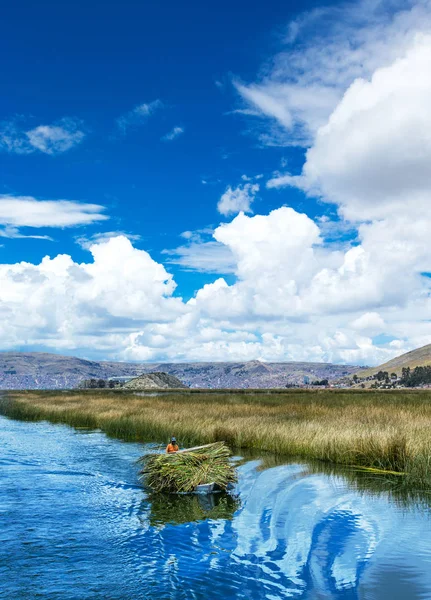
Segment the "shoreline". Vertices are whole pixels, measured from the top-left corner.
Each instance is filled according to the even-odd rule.
[[[351,467],[359,467],[406,475],[396,478],[422,489],[431,488],[431,390],[307,390],[289,389],[264,391],[198,390],[132,392],[104,390],[42,391],[2,391],[0,395],[0,414],[22,420],[46,420],[78,427],[88,427],[104,431],[107,435],[129,441],[163,440],[173,434],[186,446],[225,440],[231,447],[270,452],[276,455],[314,460]]]

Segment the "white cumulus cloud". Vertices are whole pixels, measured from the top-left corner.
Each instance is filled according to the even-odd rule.
[[[342,215],[349,220],[383,219],[399,212],[406,213],[415,210],[429,214],[429,194],[431,187],[431,176],[429,165],[431,158],[431,116],[428,108],[431,91],[431,36],[420,34],[414,41],[403,57],[399,58],[389,66],[376,70],[370,80],[358,79],[351,85],[325,125],[318,130],[312,147],[308,150],[302,174],[298,176],[285,175],[277,177],[269,182],[269,187],[281,187],[285,185],[296,185],[310,193],[320,195],[324,200],[338,204]]]
[[[119,341],[120,333],[153,321],[164,323],[185,312],[181,300],[172,297],[175,287],[172,277],[144,251],[135,249],[126,237],[117,237],[90,247],[93,262],[77,264],[69,255],[59,255],[53,258],[45,257],[40,264],[24,263],[0,265],[0,314],[4,329],[4,345],[24,342],[62,347],[88,346],[90,337],[99,339],[99,347],[111,347]]]
[[[242,212],[251,212],[251,206],[259,189],[259,184],[246,183],[235,188],[228,186],[226,190],[221,197],[217,205],[217,208],[220,213],[225,216]]]
[[[35,346],[60,350],[68,348],[87,356],[140,360],[244,360],[256,358],[267,360],[304,360],[371,363],[381,362],[426,341],[431,334],[429,289],[421,278],[414,279],[408,295],[394,285],[387,291],[385,280],[378,289],[378,268],[374,274],[374,284],[380,295],[369,300],[360,275],[358,282],[357,258],[338,251],[331,252],[322,247],[317,225],[305,215],[284,207],[269,214],[250,217],[240,214],[230,223],[221,226],[214,232],[217,243],[227,247],[233,258],[236,282],[230,285],[221,277],[202,287],[190,301],[185,302],[175,294],[176,286],[172,276],[145,251],[135,248],[124,235],[90,245],[92,261],[77,264],[68,254],[45,258],[39,263],[0,264],[0,331],[4,348]],[[375,346],[372,336],[384,332],[392,342]]]

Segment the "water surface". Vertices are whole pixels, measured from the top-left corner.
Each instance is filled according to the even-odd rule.
[[[248,460],[241,463],[235,495],[210,498],[159,496],[147,495],[139,484],[135,459],[154,447],[112,440],[99,432],[78,431],[62,425],[19,422],[0,417],[0,599],[152,599],[162,600],[281,599],[406,600],[431,598],[431,514],[425,506],[403,506],[385,493],[357,492],[342,475],[329,475],[300,464],[287,464],[263,468],[269,461]]]

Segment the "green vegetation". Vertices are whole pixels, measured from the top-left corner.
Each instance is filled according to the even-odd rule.
[[[329,380],[327,379],[324,379],[320,380],[316,380],[311,383],[311,385],[316,386],[324,386],[324,387],[329,385]]]
[[[401,377],[398,377],[397,373],[393,372],[389,374],[389,372],[380,370],[372,375],[368,375],[366,378],[362,378],[357,374],[353,375],[352,380],[355,385],[359,383],[365,388],[364,382],[368,382],[368,387],[375,389],[386,389],[402,387],[405,388],[418,388],[431,385],[431,365],[427,366],[418,366],[413,369],[404,366],[401,370]]]
[[[427,385],[431,384],[431,366],[418,366],[412,370],[408,367],[402,369],[402,373],[401,384],[407,387],[415,387],[426,384]]]
[[[181,452],[169,454],[152,454],[143,456],[139,461],[144,465],[141,474],[143,480],[149,488],[156,492],[192,492],[198,485],[206,483],[215,483],[221,490],[226,491],[229,483],[234,483],[236,479],[235,469],[229,460],[231,454],[228,447],[221,441],[185,452]]]
[[[313,459],[345,465],[353,465],[405,473],[405,477],[397,478],[421,487],[431,487],[431,391],[425,390],[295,390],[272,394],[257,392],[248,394],[208,392],[195,394],[188,392],[146,396],[113,391],[39,392],[12,392],[3,397],[0,408],[3,414],[22,419],[41,419],[104,430],[107,434],[124,439],[162,441],[175,434],[183,447],[224,440],[233,448],[248,448],[307,459]]]

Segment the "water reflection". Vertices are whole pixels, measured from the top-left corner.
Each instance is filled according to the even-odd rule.
[[[146,526],[139,548],[145,553],[157,545],[157,556],[169,574],[174,568],[176,580],[184,589],[193,590],[193,598],[207,598],[198,590],[211,590],[211,598],[267,598],[271,600],[285,598],[363,600],[431,598],[431,525],[427,513],[413,508],[407,511],[391,504],[382,485],[374,495],[354,491],[342,475],[325,474],[305,465],[281,465],[264,470],[262,461],[255,460],[241,464],[239,483],[236,490],[241,499],[241,505],[230,519],[209,519],[204,522],[190,522],[186,514],[184,523],[173,530],[165,518],[164,505],[160,497],[162,509],[158,515],[157,530]],[[142,517],[142,523],[152,525],[152,505]]]
[[[382,473],[381,474],[368,472],[354,467],[344,467],[315,461],[314,463],[307,463],[307,469],[308,473],[323,474],[330,476],[335,476],[342,477],[352,490],[377,496],[388,498],[398,506],[402,508],[410,510],[414,509],[429,512],[431,511],[431,491],[423,488],[416,488],[411,484],[402,476],[393,475]]]
[[[243,479],[239,485],[244,504],[243,509],[232,524],[232,532],[236,542],[231,554],[237,564],[252,569],[260,585],[259,591],[263,597],[291,597],[306,594],[316,598],[353,597],[345,593],[356,588],[367,563],[375,550],[379,539],[379,529],[376,521],[362,510],[360,504],[355,505],[351,496],[334,494],[334,487],[321,476],[308,476],[301,466],[292,465],[273,468],[262,472],[251,484]],[[253,592],[254,584],[248,591]]]
[[[431,598],[430,556],[431,552],[430,522],[423,512],[427,535],[417,529],[413,535],[417,540],[412,544],[413,509],[409,512],[398,510],[388,504],[387,496],[381,486],[378,495],[358,494],[345,484],[345,479],[338,476],[327,476],[300,465],[278,466],[262,472],[253,483],[243,477],[238,487],[245,506],[232,525],[237,542],[231,556],[241,564],[253,565],[257,576],[264,584],[263,597],[268,597],[271,588],[278,589],[278,597],[300,596],[306,598],[395,598],[401,588],[407,593],[403,598]],[[392,574],[387,578],[385,591],[376,592],[382,580],[382,570]],[[394,563],[403,567],[402,571],[392,567]],[[418,558],[417,543],[422,547]]]
[[[172,524],[180,524],[209,519],[213,520],[217,519],[232,520],[235,512],[239,509],[240,503],[240,499],[229,494],[221,493],[215,494],[197,494],[191,495],[185,494],[181,495],[171,494],[149,494],[147,498],[143,501],[142,510],[142,520],[148,520],[151,526],[158,526],[169,523]],[[148,504],[149,502],[150,508],[148,513]]]
[[[270,456],[262,460],[249,456],[239,463],[239,480],[234,497],[225,494],[211,497],[148,495],[139,483],[136,459],[143,453],[142,445],[121,443],[98,432],[82,435],[69,428],[41,423],[21,423],[0,419],[0,519],[0,596],[8,600],[46,598],[77,600],[83,598],[121,600],[132,598],[138,600],[235,600],[300,598],[306,600],[429,600],[431,596],[431,521],[427,505],[388,487],[385,480],[320,465],[284,464]]]
[[[247,450],[241,458],[241,463],[252,460],[257,460],[256,468],[258,472],[286,465],[286,462],[295,463],[303,466],[297,474],[298,478],[312,474],[324,474],[331,477],[341,477],[352,490],[373,495],[388,498],[402,508],[422,510],[431,512],[431,490],[422,488],[416,488],[402,476],[383,472],[379,473],[360,468],[350,467],[317,461],[298,459],[293,458],[288,461],[282,456],[262,453],[258,454],[254,451]]]

